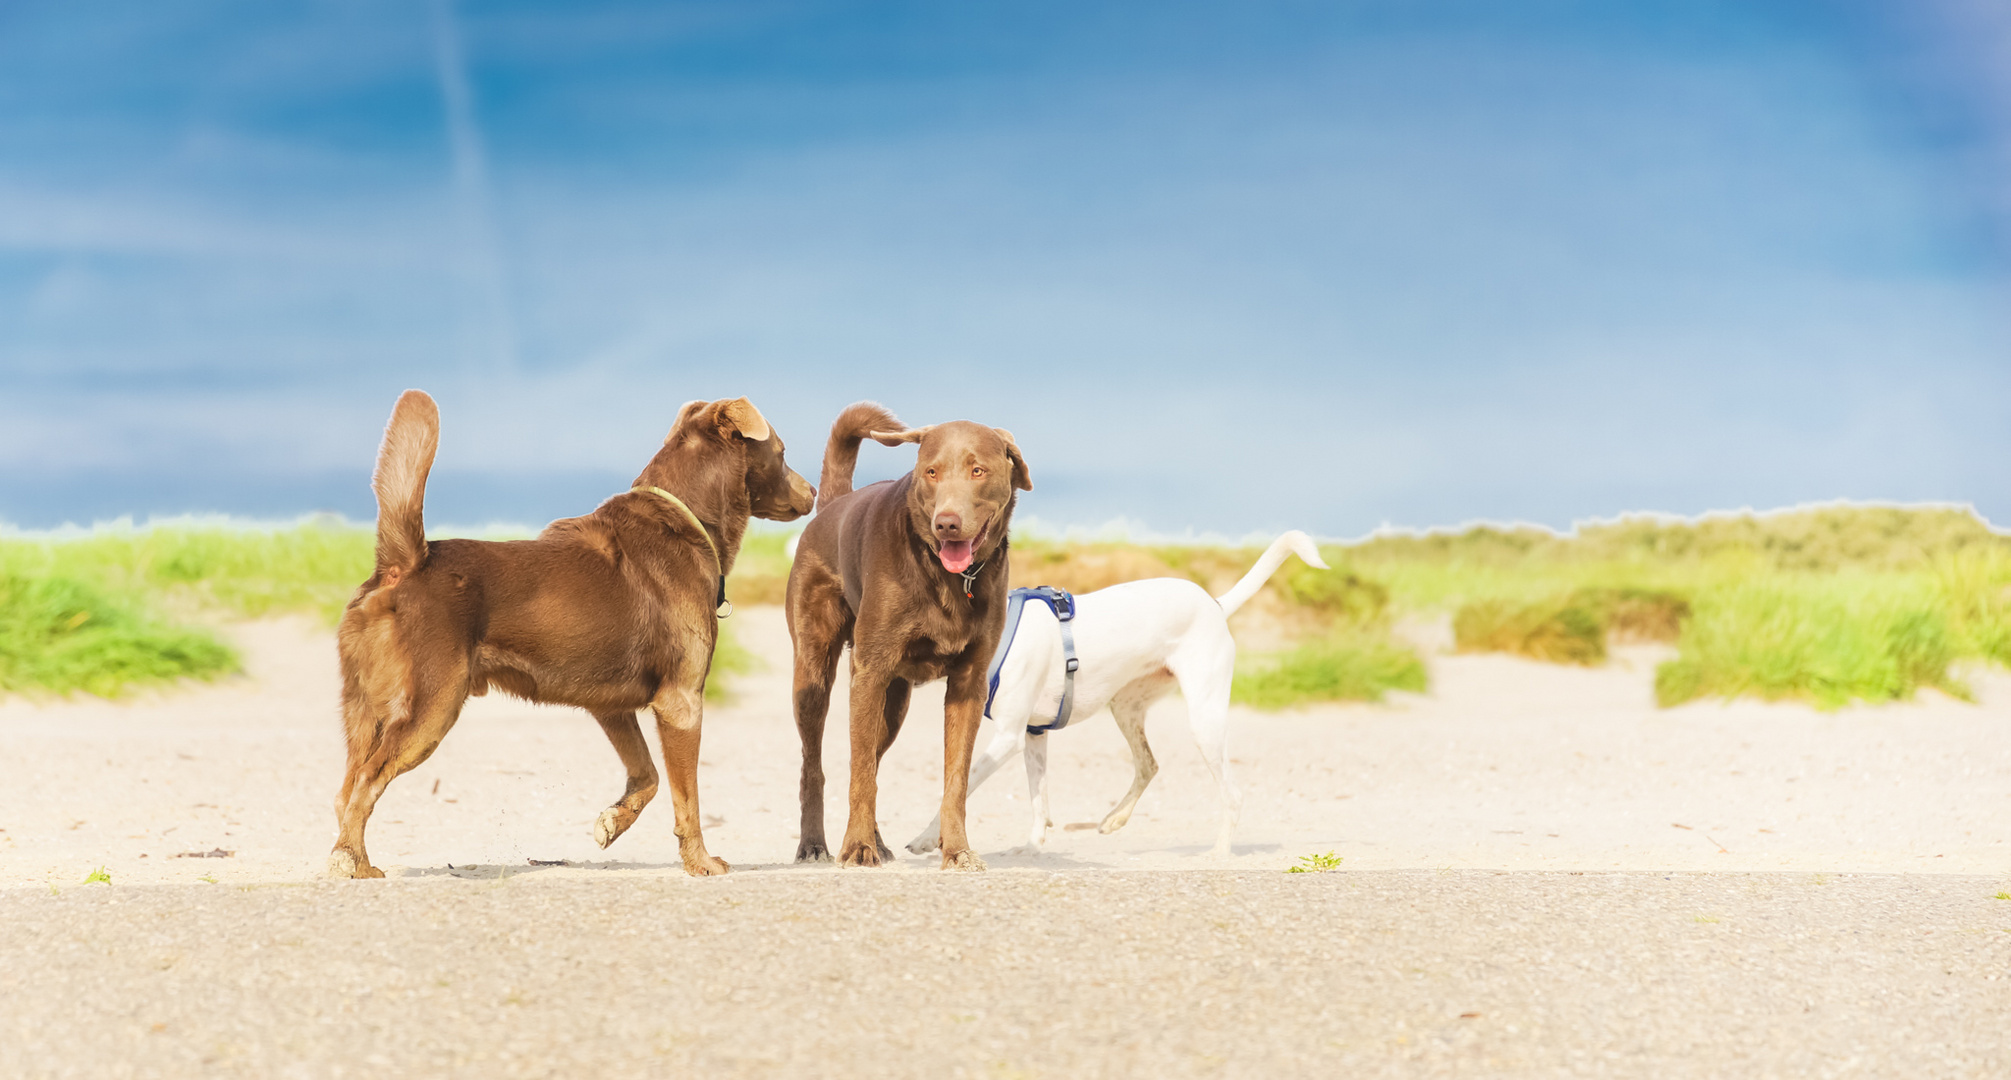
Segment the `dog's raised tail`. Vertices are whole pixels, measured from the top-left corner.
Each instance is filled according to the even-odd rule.
[[[1307,564],[1320,569],[1328,569],[1311,538],[1303,531],[1291,530],[1280,535],[1267,549],[1257,562],[1232,589],[1217,599],[1226,617],[1233,615],[1242,605],[1255,595],[1289,555],[1295,553]]]
[[[411,574],[423,566],[427,555],[423,510],[426,483],[438,446],[439,418],[436,403],[421,390],[409,390],[400,396],[386,428],[372,481],[378,504],[376,557],[378,572],[394,571],[397,577]]]
[[[861,441],[874,431],[903,431],[907,428],[887,409],[876,403],[868,401],[854,404],[844,409],[833,424],[823,461],[816,506],[819,510],[853,490],[852,480]]]

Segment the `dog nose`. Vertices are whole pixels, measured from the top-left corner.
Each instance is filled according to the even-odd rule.
[[[940,539],[957,539],[961,537],[963,522],[960,515],[951,511],[945,511],[937,514],[934,519],[934,530]]]

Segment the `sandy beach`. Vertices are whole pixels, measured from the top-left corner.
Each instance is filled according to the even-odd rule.
[[[776,608],[733,616],[767,668],[737,681],[735,702],[708,710],[700,785],[709,845],[737,871],[723,880],[684,877],[665,796],[607,853],[592,846],[591,821],[622,786],[617,759],[584,713],[478,698],[432,760],[391,787],[371,826],[371,850],[389,882],[325,881],[338,753],[332,634],[300,619],[231,626],[249,669],[240,679],[117,702],[7,700],[0,715],[0,1043],[0,1075],[1217,1076],[1997,1076],[2011,1059],[2011,754],[2011,678],[1972,672],[1976,704],[1930,695],[1913,704],[1832,712],[1748,702],[1654,709],[1651,651],[1590,671],[1489,656],[1432,655],[1433,691],[1378,705],[1235,714],[1232,751],[1247,798],[1232,857],[1209,859],[1214,792],[1172,699],[1149,722],[1162,771],[1128,827],[1112,836],[1058,827],[1044,855],[1011,854],[1026,828],[1023,774],[1011,766],[972,798],[972,835],[990,873],[941,875],[933,855],[870,871],[794,865],[797,738],[787,710],[787,635]],[[1098,821],[1131,775],[1123,740],[1103,715],[1053,737],[1054,809],[1058,824]],[[922,692],[882,774],[882,820],[893,843],[925,824],[939,799],[940,691]],[[1344,860],[1336,873],[1283,874],[1300,855],[1332,851]],[[826,769],[845,775],[843,722],[830,727]]]
[[[1217,795],[1187,732],[1178,695],[1155,706],[1148,730],[1162,769],[1127,828],[1108,836],[1067,825],[1099,821],[1130,782],[1129,754],[1106,712],[1051,738],[1054,829],[1044,855],[1014,855],[1027,826],[1023,771],[1011,764],[971,797],[972,840],[992,867],[1281,870],[1305,853],[1335,851],[1350,869],[1661,870],[1808,871],[1993,875],[2011,873],[2011,675],[1971,671],[1975,705],[1928,692],[1917,703],[1822,712],[1797,704],[1707,703],[1660,711],[1651,702],[1653,651],[1624,651],[1612,665],[1591,671],[1494,656],[1432,655],[1433,690],[1380,705],[1325,706],[1277,714],[1235,710],[1230,749],[1246,799],[1232,858],[1208,859]],[[331,840],[340,758],[332,633],[301,619],[231,626],[248,666],[242,678],[121,701],[0,702],[7,747],[0,778],[0,885],[71,885],[102,865],[118,884],[300,881],[319,877]],[[568,862],[543,873],[677,873],[676,844],[666,795],[606,853],[591,842],[593,817],[622,790],[619,762],[587,714],[497,696],[475,699],[432,759],[392,785],[370,825],[372,858],[395,876],[530,870],[529,860]],[[700,784],[709,848],[741,871],[823,873],[828,867],[796,867],[798,739],[788,709],[788,639],[779,608],[748,608],[734,626],[765,667],[736,681],[734,702],[708,709]],[[889,843],[902,844],[929,820],[940,798],[941,684],[918,691],[909,722],[883,768],[880,813]],[[842,690],[825,745],[833,835],[842,829],[846,742]],[[937,860],[900,853],[895,872],[932,871]]]

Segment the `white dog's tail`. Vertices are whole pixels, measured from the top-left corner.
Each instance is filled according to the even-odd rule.
[[[1292,530],[1281,534],[1269,547],[1257,562],[1231,590],[1217,598],[1225,617],[1231,616],[1246,602],[1253,597],[1291,553],[1296,553],[1307,564],[1320,569],[1328,569],[1311,538],[1302,531]]]

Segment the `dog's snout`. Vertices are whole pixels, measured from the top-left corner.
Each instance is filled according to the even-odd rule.
[[[938,538],[954,540],[964,538],[964,523],[961,515],[953,511],[942,511],[935,515],[933,523],[934,530]]]

